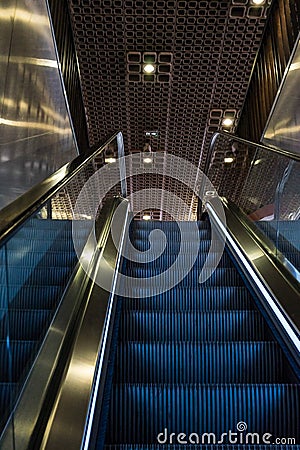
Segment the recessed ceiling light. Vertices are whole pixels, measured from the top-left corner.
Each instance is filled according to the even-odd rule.
[[[114,157],[106,157],[105,160],[105,162],[110,164],[116,162],[116,158]]]
[[[143,220],[147,221],[150,220],[151,220],[151,216],[148,214],[144,214],[143,216]]]
[[[143,71],[148,74],[152,74],[155,70],[155,66],[152,64],[145,64],[143,68]]]
[[[265,4],[265,1],[267,0],[252,0],[252,4],[259,6]]]
[[[233,162],[234,161],[234,157],[225,157],[224,159],[224,163],[229,164]]]
[[[225,118],[224,120],[223,118],[222,125],[226,127],[232,126],[233,122],[234,121],[230,118]]]
[[[255,160],[255,161],[253,165],[257,165],[261,163],[262,161],[263,163],[263,159],[262,158]]]
[[[144,157],[143,162],[146,164],[151,164],[153,161],[154,160],[150,157]]]

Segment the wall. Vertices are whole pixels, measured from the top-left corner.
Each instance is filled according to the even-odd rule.
[[[0,208],[2,208],[77,155],[77,151],[71,128],[70,121],[64,97],[45,0],[1,0],[0,11],[0,159]]]
[[[260,140],[286,68],[300,29],[300,0],[274,0],[260,49],[257,56],[247,94],[236,133],[242,137],[258,142]]]

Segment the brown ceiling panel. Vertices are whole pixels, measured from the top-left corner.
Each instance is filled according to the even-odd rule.
[[[235,131],[248,86],[251,71],[261,40],[271,0],[266,0],[265,5],[260,7],[254,6],[251,0],[201,1],[69,0],[81,74],[84,100],[88,121],[90,145],[103,141],[116,130],[123,130],[126,153],[142,151],[146,142],[150,143],[152,151],[165,151],[188,160],[197,167],[203,168],[212,132],[222,129],[222,120],[229,115],[234,119],[230,131]],[[155,177],[141,175],[129,185],[134,190],[155,185]],[[147,54],[153,54],[155,69],[152,77],[145,77],[143,66]],[[185,202],[189,204],[194,218],[196,209],[194,195],[187,189],[181,189],[180,194]],[[157,131],[159,136],[145,136],[146,131]],[[176,191],[170,179],[164,187]],[[162,201],[162,211],[165,206]]]

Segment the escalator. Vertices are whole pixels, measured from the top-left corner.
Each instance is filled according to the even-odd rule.
[[[34,360],[56,311],[66,285],[77,262],[77,258],[72,241],[72,221],[62,220],[51,221],[34,218],[27,222],[6,245],[1,254],[1,321],[0,326],[1,334],[0,349],[1,373],[0,396],[1,401],[0,409],[1,424],[3,428],[9,414],[9,409],[8,405],[12,404],[20,393],[23,383]]]
[[[180,444],[190,445],[219,444],[275,444],[279,438],[294,438],[299,443],[300,396],[299,382],[290,364],[272,332],[271,326],[258,309],[257,298],[247,287],[231,255],[225,252],[215,272],[202,286],[197,280],[209,248],[210,240],[210,227],[208,222],[199,222],[200,252],[193,269],[176,287],[155,297],[141,291],[141,298],[119,297],[121,312],[114,368],[106,435],[102,431],[98,436],[97,448],[101,448],[105,439],[105,449],[144,449],[154,446],[170,448]],[[165,252],[153,263],[125,262],[125,273],[131,277],[150,277],[161,271],[167,270],[179,248],[180,234],[174,222],[134,222],[131,231],[133,243],[137,249],[145,252],[150,232],[158,227],[167,235],[168,243]],[[191,224],[186,222],[181,237],[187,245],[199,246],[199,241],[191,241]]]
[[[249,224],[228,201],[222,200],[227,226],[220,222],[213,197],[205,203],[210,219],[196,222],[157,222],[132,220],[128,201],[119,196],[104,200],[99,214],[94,218],[95,204],[76,215],[76,200],[91,175],[98,170],[101,153],[116,139],[120,148],[119,157],[125,154],[120,132],[99,149],[65,167],[42,185],[25,195],[18,204],[9,206],[0,217],[1,298],[0,341],[1,378],[0,383],[0,449],[8,450],[69,448],[119,450],[180,447],[213,448],[300,448],[299,286],[286,267],[281,265]],[[281,250],[296,261],[298,257],[296,223],[291,221],[291,230],[286,229]],[[208,262],[218,267],[200,284],[199,275]],[[279,234],[271,225],[261,222],[260,226],[274,240]],[[217,240],[226,238],[226,248],[219,261]],[[125,196],[126,186],[121,181],[116,190]],[[125,164],[120,164],[120,180],[125,180]],[[121,257],[131,239],[131,255]],[[118,209],[117,225],[113,220]],[[144,253],[151,256],[145,263]]]

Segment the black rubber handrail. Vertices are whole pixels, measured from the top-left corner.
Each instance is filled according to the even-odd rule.
[[[247,145],[274,153],[278,154],[296,161],[300,161],[300,155],[290,152],[286,150],[280,149],[262,144],[253,142],[230,133],[225,131],[220,131],[213,134],[210,144],[204,168],[204,172],[207,176],[213,154],[213,150],[216,142],[219,136],[222,136]]]
[[[79,156],[59,169],[47,178],[33,187],[14,201],[5,207],[0,212],[0,246],[19,228],[21,224],[29,218],[33,213],[37,211],[53,196],[61,189],[65,186],[81,171],[84,166],[94,158],[102,153],[109,144],[114,141],[121,132],[120,131],[113,134],[103,145],[87,154]]]

